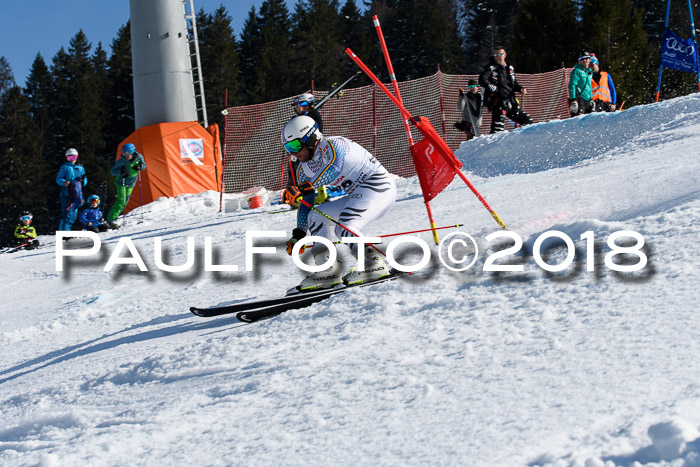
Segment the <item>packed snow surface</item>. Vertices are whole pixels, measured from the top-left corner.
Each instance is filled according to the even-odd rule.
[[[259,239],[255,246],[277,247],[277,253],[260,255],[246,272],[246,234],[255,231],[287,231],[295,227],[295,212],[271,214],[262,209],[227,209],[220,213],[218,193],[206,193],[159,200],[126,216],[124,228],[102,235],[99,254],[65,259],[63,271],[57,271],[55,237],[42,235],[40,250],[0,255],[0,465],[40,465],[524,465],[582,466],[645,465],[700,466],[700,220],[700,94],[622,111],[542,123],[464,143],[457,152],[465,174],[509,228],[506,233],[459,178],[430,203],[438,225],[465,224],[458,229],[440,231],[441,239],[454,232],[471,235],[478,248],[476,263],[467,271],[453,272],[440,262],[430,233],[413,234],[431,244],[431,265],[407,278],[346,292],[310,307],[247,326],[230,316],[205,319],[192,315],[187,308],[280,295],[305,277],[283,250],[284,238]],[[389,214],[366,229],[365,235],[381,235],[426,228],[428,224],[416,177],[398,180],[399,199]],[[205,240],[211,238],[214,265],[238,265],[239,272],[205,272]],[[181,272],[166,272],[156,264],[188,265],[188,237],[194,238],[193,266]],[[421,249],[408,243],[398,248],[405,264],[417,264]],[[476,247],[465,248],[452,237],[444,241],[458,260]],[[132,261],[138,254],[148,271],[131,262],[104,270],[111,258]],[[486,264],[522,266],[523,271],[485,272]],[[571,252],[573,260],[562,272],[547,272],[544,266],[566,263]],[[614,255],[607,240],[625,232],[615,243],[626,253]],[[88,250],[92,242],[74,239],[67,247]],[[614,267],[642,265],[637,271],[615,272]],[[163,255],[155,257],[157,238]]]

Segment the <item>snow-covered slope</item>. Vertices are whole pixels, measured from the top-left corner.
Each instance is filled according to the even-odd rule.
[[[211,193],[158,201],[129,217],[123,230],[104,236],[99,256],[67,259],[64,272],[56,272],[55,239],[44,235],[42,250],[0,256],[0,288],[4,300],[0,317],[0,465],[456,465],[700,465],[700,319],[697,312],[700,256],[700,94],[624,111],[545,123],[464,143],[458,153],[468,177],[512,231],[524,240],[524,248],[498,263],[523,264],[524,272],[483,272],[485,262],[504,240],[486,241],[499,227],[469,189],[458,179],[431,203],[440,225],[460,223],[479,245],[478,261],[468,272],[452,272],[435,260],[432,268],[409,278],[343,293],[317,305],[249,326],[227,316],[205,320],[189,314],[188,307],[281,294],[305,276],[282,251],[283,238],[262,242],[279,250],[256,261],[254,272],[245,271],[245,232],[293,229],[295,213],[267,214],[259,210],[218,213],[218,195]],[[365,234],[389,234],[428,226],[417,179],[398,180],[399,199],[392,211]],[[608,237],[618,231],[637,231],[645,240],[646,267],[631,273],[615,273],[605,261]],[[548,230],[562,231],[576,243],[576,261],[563,272],[547,274],[528,253]],[[102,271],[123,236],[132,239],[149,270],[143,273],[133,264]],[[167,273],[155,267],[155,237],[162,240],[165,264],[185,264],[188,236],[195,238],[195,266],[187,272]],[[239,272],[204,272],[204,237],[211,237],[216,264],[239,265]],[[567,249],[548,240],[543,257],[550,265],[564,262]],[[580,236],[587,232],[596,241],[593,271],[587,271],[589,245]],[[614,262],[634,265],[638,259],[633,254]]]

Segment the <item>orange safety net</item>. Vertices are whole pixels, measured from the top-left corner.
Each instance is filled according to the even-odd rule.
[[[218,127],[214,124],[205,130],[198,122],[178,122],[174,123],[162,123],[140,128],[131,134],[120,144],[117,159],[121,156],[121,147],[127,142],[135,145],[138,152],[143,155],[147,166],[146,170],[140,172],[141,181],[136,185],[124,213],[128,212],[142,204],[146,204],[163,196],[170,197],[188,193],[200,193],[207,190],[219,190],[219,186],[217,174],[219,159],[221,153],[218,135]]]
[[[261,104],[227,108],[224,159],[224,190],[228,193],[238,193],[255,186],[262,186],[270,190],[282,189],[288,182],[288,156],[281,143],[281,131],[285,123],[295,115],[292,105],[293,97]],[[320,109],[324,125],[324,136],[345,136],[358,143],[374,154],[391,173],[404,177],[416,175],[401,114],[388,97],[374,84],[358,88],[347,89],[339,96],[334,96]],[[466,89],[469,79],[479,78],[475,75],[449,75],[439,72],[431,76],[398,83],[404,106],[414,117],[423,116],[429,118],[437,132],[453,151],[467,138],[465,134],[455,129],[452,124],[461,120],[461,114],[456,107],[460,88]],[[521,102],[522,107],[536,123],[569,116],[567,88],[571,69],[563,69],[541,74],[517,74],[518,81],[529,90]],[[491,120],[490,113],[484,108],[480,134],[489,134]],[[315,97],[319,102],[328,91],[315,91]],[[411,128],[414,141],[420,141],[420,135],[416,129]],[[505,128],[513,129],[510,122]]]

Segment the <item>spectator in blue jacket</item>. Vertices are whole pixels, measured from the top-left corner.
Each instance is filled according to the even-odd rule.
[[[58,229],[60,231],[70,231],[77,217],[79,208],[84,202],[82,195],[82,189],[87,183],[87,178],[84,168],[76,162],[78,158],[78,150],[71,148],[65,152],[66,161],[60,168],[56,178],[56,182],[61,188],[60,196],[61,208],[61,218]]]
[[[105,221],[102,213],[99,208],[100,200],[99,196],[93,194],[88,199],[88,207],[80,214],[80,219],[84,226],[84,230],[90,230],[96,233],[108,231],[108,226]]]

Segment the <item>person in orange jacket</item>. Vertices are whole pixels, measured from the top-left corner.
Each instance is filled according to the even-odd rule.
[[[592,99],[594,103],[594,111],[599,112],[603,111],[608,112],[612,112],[616,110],[616,99],[617,101],[616,90],[611,75],[607,72],[601,71],[599,61],[595,55],[591,54],[590,66],[593,72],[592,77]]]

